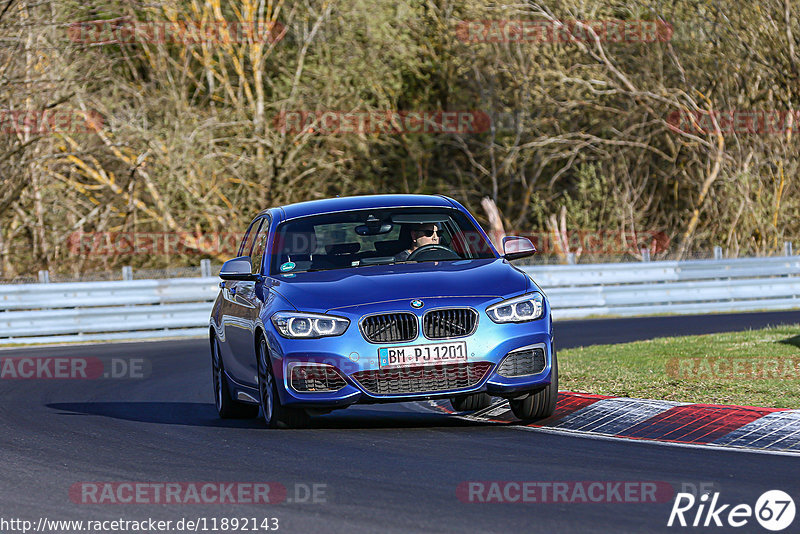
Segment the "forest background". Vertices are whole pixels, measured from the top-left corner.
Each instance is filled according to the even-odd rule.
[[[766,0],[762,2],[679,0],[505,2],[430,0],[159,0],[143,1],[3,0],[0,4],[0,278],[8,280],[43,269],[75,275],[125,265],[152,269],[197,264],[200,257],[219,262],[236,253],[210,245],[205,235],[240,234],[260,208],[330,196],[381,193],[442,193],[463,202],[487,229],[502,226],[506,233],[539,236],[543,252],[565,262],[569,251],[585,262],[601,252],[622,259],[640,259],[644,247],[655,259],[696,257],[720,245],[727,257],[782,254],[785,241],[797,241],[800,219],[797,115],[800,80],[800,4],[795,0]],[[301,128],[286,128],[287,115],[303,112],[304,121],[325,111],[398,120],[414,113],[466,112],[489,119],[471,131],[397,128],[325,129],[312,121]],[[83,235],[120,235],[180,235],[181,249],[135,254],[96,253],[74,244]],[[594,236],[614,245],[598,252],[578,236]],[[517,31],[534,25],[536,34]]]

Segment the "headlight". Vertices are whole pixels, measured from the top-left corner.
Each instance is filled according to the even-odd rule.
[[[349,319],[320,314],[288,312],[278,312],[273,315],[271,319],[275,327],[283,337],[290,338],[315,338],[340,335],[344,333],[348,327],[350,322]]]
[[[543,301],[544,299],[542,293],[534,292],[507,300],[488,307],[486,312],[490,319],[496,323],[514,323],[532,321],[542,317],[544,310]]]

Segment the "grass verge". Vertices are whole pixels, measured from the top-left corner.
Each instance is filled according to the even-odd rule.
[[[740,332],[668,338],[613,345],[605,345],[559,350],[559,385],[562,390],[638,398],[660,399],[694,403],[727,404],[800,409],[800,324]]]

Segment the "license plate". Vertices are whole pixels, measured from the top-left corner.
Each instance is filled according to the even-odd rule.
[[[434,365],[454,363],[467,361],[467,354],[466,341],[396,347],[378,348],[380,368],[410,367]]]

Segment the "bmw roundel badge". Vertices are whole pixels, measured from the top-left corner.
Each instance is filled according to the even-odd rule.
[[[423,301],[416,299],[411,301],[411,306],[416,309],[422,308],[424,304]]]

